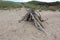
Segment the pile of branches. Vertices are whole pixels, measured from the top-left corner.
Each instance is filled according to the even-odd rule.
[[[45,32],[44,28],[42,24],[42,22],[45,20],[42,20],[40,13],[36,13],[34,9],[30,9],[26,11],[29,12],[22,18],[23,19],[18,22],[25,21],[32,21],[35,25],[36,28],[41,31]]]

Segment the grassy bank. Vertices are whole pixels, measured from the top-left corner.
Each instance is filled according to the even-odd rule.
[[[21,8],[23,6],[27,8],[32,8],[37,9],[41,11],[42,10],[50,10],[54,11],[59,10],[60,12],[60,2],[54,2],[48,3],[44,2],[32,1],[24,3],[18,2],[5,1],[0,1],[0,9],[10,9]]]

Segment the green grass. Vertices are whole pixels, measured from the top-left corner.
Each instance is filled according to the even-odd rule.
[[[3,10],[9,9],[22,8],[22,6],[23,6],[27,8],[32,8],[36,10],[38,9],[38,10],[42,11],[43,10],[47,11],[48,10],[54,11],[59,10],[60,12],[60,2],[47,3],[45,2],[31,1],[26,3],[23,3],[19,2],[21,3],[17,2],[5,1],[0,1],[0,9],[5,9]]]
[[[22,6],[22,5],[14,2],[4,1],[0,1],[0,9],[7,9],[14,8],[12,9],[17,8],[21,8]]]

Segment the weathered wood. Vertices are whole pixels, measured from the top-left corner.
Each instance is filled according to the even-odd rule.
[[[38,29],[44,32],[45,32],[45,31],[40,24],[35,18],[33,14],[31,13],[30,13],[32,17],[32,18],[34,21],[34,22]]]
[[[35,25],[37,29],[42,31],[45,32],[44,28],[42,24],[42,19],[40,14],[36,13],[35,12],[34,10],[30,9],[30,10],[26,12],[28,12],[22,19],[21,21],[20,19],[20,22],[24,20],[26,21],[30,21],[34,22]]]
[[[39,25],[40,24],[42,28],[44,28],[42,24],[41,18],[40,20],[38,16],[35,16],[35,18],[37,21],[38,23],[39,21]]]
[[[35,13],[38,17],[41,22],[43,22],[44,21],[41,16],[41,15],[38,11],[34,11],[37,13]]]

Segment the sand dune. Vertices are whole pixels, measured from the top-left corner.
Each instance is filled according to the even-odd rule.
[[[40,12],[40,13],[42,17],[45,21],[43,23],[45,30],[48,34],[47,35],[44,33],[40,31],[36,28],[35,27],[32,22],[27,22],[23,21],[20,23],[19,24],[18,20],[21,20],[23,16],[27,13],[25,9],[20,9],[22,10],[0,10],[0,40],[60,40],[60,12],[58,11],[44,11]]]

